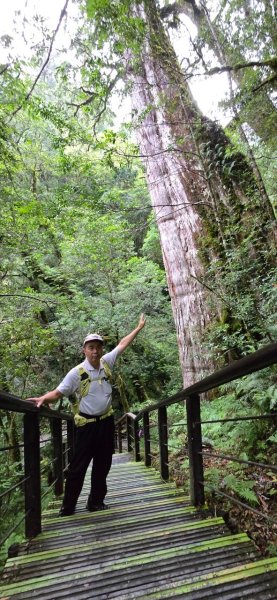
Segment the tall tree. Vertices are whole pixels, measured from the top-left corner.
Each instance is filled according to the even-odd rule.
[[[266,273],[268,266],[265,259],[265,251],[269,262],[272,250],[274,219],[271,205],[261,197],[251,169],[243,155],[235,151],[221,128],[201,114],[190,92],[171,44],[161,21],[155,0],[145,0],[141,3],[125,2],[125,21],[119,20],[118,3],[109,3],[109,9],[92,0],[88,0],[89,15],[93,18],[97,34],[105,32],[105,41],[110,36],[113,51],[127,43],[129,50],[124,53],[127,79],[131,85],[133,112],[141,154],[145,164],[150,193],[157,220],[178,338],[179,350],[185,385],[191,383],[210,367],[215,357],[208,359],[203,350],[203,342],[208,324],[216,317],[223,320],[223,312],[230,323],[236,319],[249,344],[255,345],[259,338],[247,315],[240,312],[239,305],[243,293],[248,293],[248,309],[257,304],[256,277]],[[237,277],[222,290],[221,280],[232,274],[234,254],[237,261]],[[242,350],[236,345],[229,348],[230,356],[236,357]],[[240,255],[238,251],[241,243],[244,247]],[[211,302],[211,290],[215,297],[215,302]],[[231,287],[233,296],[228,300]],[[129,33],[133,26],[133,38]],[[128,19],[129,28],[124,29]]]

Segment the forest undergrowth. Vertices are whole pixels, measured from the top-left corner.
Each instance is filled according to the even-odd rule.
[[[228,461],[208,457],[204,456],[206,489],[205,497],[207,505],[214,517],[221,515],[232,532],[246,532],[263,556],[277,556],[277,526],[267,519],[252,512],[251,508],[254,508],[270,519],[277,521],[277,483],[276,474],[269,470],[265,473],[261,469],[252,467],[242,470],[228,468]],[[170,479],[176,483],[176,487],[182,487],[185,493],[189,493],[189,472],[188,467],[184,468],[184,459],[181,455],[170,455]],[[221,498],[216,493],[209,490],[209,484],[215,473],[219,484],[219,491],[224,491],[240,502],[246,503],[249,489],[256,501],[249,501],[249,508],[247,509],[225,498]]]

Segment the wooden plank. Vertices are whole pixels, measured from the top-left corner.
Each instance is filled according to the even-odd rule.
[[[173,497],[159,499],[153,498],[150,500],[144,499],[143,506],[144,510],[148,508],[151,509],[151,515],[158,508],[164,508],[168,506],[171,508],[175,508],[181,505],[185,508],[189,508],[191,512],[192,507],[185,502],[183,496],[171,496]],[[126,506],[114,506],[104,512],[107,517],[111,512],[117,516],[122,513],[126,514]],[[129,512],[131,511],[133,516],[137,511],[141,512],[142,506],[142,502],[129,502]],[[51,518],[43,518],[43,526],[51,525],[56,523],[60,523],[61,519],[56,516]],[[85,519],[91,518],[91,514],[75,513],[75,519],[83,521]],[[99,512],[94,516],[99,517]]]
[[[255,562],[257,563],[250,563],[224,570],[215,571],[199,577],[197,581],[186,582],[182,585],[170,590],[169,589],[163,590],[159,589],[158,593],[154,592],[141,597],[141,600],[161,600],[164,598],[180,596],[180,593],[187,593],[199,589],[203,590],[204,587],[210,586],[218,586],[227,582],[229,583],[252,577],[270,573],[277,572],[277,558],[268,558]],[[123,596],[121,600],[126,600]]]
[[[171,574],[170,584],[164,587],[166,580],[164,576],[166,563],[162,562],[156,565],[155,571],[147,569],[147,565],[143,564],[134,571],[133,567],[119,569],[115,576],[116,569],[111,568],[99,574],[93,568],[87,572],[77,570],[66,575],[57,574],[50,579],[50,576],[30,579],[29,581],[2,586],[0,590],[5,598],[29,598],[35,595],[41,599],[44,597],[43,590],[50,591],[51,597],[57,599],[70,592],[75,588],[75,594],[79,598],[79,592],[86,586],[89,593],[88,598],[95,598],[102,597],[120,583],[121,587],[121,600],[130,600],[130,588],[132,588],[132,598],[139,596],[141,600],[161,600],[165,598],[176,597],[200,589],[210,588],[227,583],[258,577],[262,578],[271,573],[277,572],[277,560],[265,559],[252,563],[235,564],[229,568],[221,569],[216,569],[217,556],[215,562],[211,564],[213,568],[209,572],[195,575],[195,560],[188,568],[186,574],[186,566],[172,558],[172,564],[168,566],[168,570]],[[143,581],[144,588],[148,588],[148,593],[140,595],[139,583]],[[122,591],[126,585],[126,578],[124,583],[124,577],[127,578],[128,588],[126,596]],[[172,581],[172,577],[176,572],[178,584]],[[226,562],[231,559],[227,555]],[[134,594],[135,590],[139,592]]]
[[[215,600],[231,600],[259,597],[265,600],[274,598],[274,575],[277,571],[277,559],[259,559],[252,544],[246,534],[230,534],[221,518],[214,518],[205,510],[199,510],[187,505],[187,499],[173,485],[161,484],[151,467],[145,467],[139,463],[125,463],[114,466],[109,476],[107,501],[110,506],[109,510],[97,513],[85,512],[85,504],[89,486],[89,477],[85,483],[76,514],[66,518],[56,518],[54,510],[48,511],[43,520],[43,532],[21,548],[21,555],[8,560],[4,571],[0,597],[15,600],[76,600],[105,600],[109,597],[114,600],[179,598],[195,600],[206,597]],[[125,485],[121,486],[121,474]],[[259,594],[251,595],[254,589]]]
[[[76,568],[73,562],[69,567],[70,572],[65,575],[59,574],[59,583],[72,582],[76,579],[81,579],[87,577],[88,573],[90,577],[100,574],[104,576],[119,570],[126,572],[130,568],[134,569],[148,564],[157,562],[160,566],[162,560],[168,563],[170,559],[178,560],[182,557],[189,555],[191,556],[196,553],[204,552],[206,556],[208,551],[233,545],[235,540],[236,545],[250,542],[245,533],[238,536],[231,535],[220,539],[210,540],[196,544],[190,544],[184,548],[174,547],[170,549],[161,550],[154,553],[139,554],[135,556],[114,561],[114,557],[110,556],[110,561],[108,566],[89,564],[88,568],[83,567],[82,572],[76,572]],[[19,591],[26,591],[30,589],[38,589],[56,580],[58,574],[49,574],[45,577],[33,577],[26,582],[10,584],[2,589],[2,594],[12,590]],[[209,559],[211,562],[211,555]]]
[[[157,531],[154,529],[150,529],[147,535],[156,540],[160,537],[164,538],[168,541],[170,535],[171,535],[175,532],[180,533],[184,544],[186,540],[182,534],[188,531],[191,532],[201,529],[201,533],[203,533],[203,529],[213,528],[218,525],[221,526],[217,535],[222,536],[222,527],[223,521],[221,517],[216,518],[208,519],[192,523],[190,522],[183,525],[178,524],[169,528],[165,528],[161,531]],[[116,540],[104,540],[98,541],[85,545],[81,544],[81,545],[76,544],[66,547],[62,547],[63,554],[77,553],[80,551],[85,552],[107,547],[112,548],[122,547],[122,540]],[[32,563],[46,559],[48,560],[59,555],[62,549],[58,548],[58,549],[47,551],[43,551],[30,555],[24,555],[8,559],[6,565],[12,567],[21,564],[25,564]],[[124,536],[125,545],[128,545],[132,542],[142,542],[145,538],[145,533],[135,533]]]
[[[128,527],[132,525],[138,526],[142,513],[139,512],[137,516],[125,517],[124,522],[121,515],[114,519],[113,510],[105,510],[105,521],[103,521],[103,516],[102,511],[88,514],[73,515],[67,518],[65,523],[61,523],[61,519],[57,519],[56,525],[53,530],[46,530],[36,537],[33,543],[39,542],[48,538],[53,539],[60,536],[66,524],[66,534],[69,536],[75,534],[76,530],[80,533],[87,530],[91,531],[93,525],[97,531],[102,529],[106,531],[115,526],[120,526],[122,530],[128,530]],[[198,515],[194,507],[189,507],[175,508],[171,510],[169,516],[167,511],[159,511],[153,515],[151,511],[143,514],[143,523],[141,523],[141,529],[148,523],[152,523],[159,522],[166,514],[168,522],[174,521],[177,517],[181,516],[184,521],[186,517],[190,519],[192,515]],[[112,517],[109,520],[108,516]],[[56,528],[58,524],[59,529]]]

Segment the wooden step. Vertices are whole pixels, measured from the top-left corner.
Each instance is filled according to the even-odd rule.
[[[55,501],[43,516],[43,531],[39,536],[21,546],[19,556],[7,560],[0,589],[2,600],[29,600],[33,598],[40,600],[90,600],[130,600],[134,598],[156,600],[176,597],[191,600],[203,598],[233,600],[242,598],[267,600],[277,598],[277,559],[260,559],[246,534],[231,534],[221,517],[214,518],[207,509],[197,510],[188,504],[188,499],[174,485],[163,482],[152,468],[146,468],[140,463],[124,462],[113,465],[108,480],[107,510],[93,513],[84,510],[90,484],[88,475],[75,514],[69,517],[56,517],[60,505]]]

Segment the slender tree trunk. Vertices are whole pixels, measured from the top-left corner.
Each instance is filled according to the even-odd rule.
[[[186,14],[193,22],[199,31],[199,35],[203,38],[218,59],[221,65],[233,65],[247,62],[247,58],[243,55],[238,47],[231,44],[222,28],[219,29],[218,24],[210,19],[209,12],[205,0],[201,0],[199,9],[194,2],[181,1],[183,2],[173,4],[172,10],[177,12]],[[246,122],[260,139],[267,145],[276,139],[277,129],[277,113],[276,108],[268,93],[267,87],[260,89],[258,99],[257,94],[253,93],[249,95],[246,103],[242,103],[240,110],[235,112],[239,113],[239,119],[241,123]],[[267,0],[263,0],[264,7],[268,22],[271,21],[273,25],[273,29],[269,33],[272,43],[272,55],[276,55],[276,35],[275,16],[273,13],[273,8]],[[231,77],[233,81],[239,88],[243,89],[246,72],[248,78],[251,71],[256,81],[256,85],[262,82],[258,80],[257,71],[250,67],[246,70],[244,69],[233,71]],[[249,3],[242,2],[241,9],[246,11],[245,19],[255,19],[255,14],[253,9]],[[257,112],[257,103],[259,107]]]
[[[273,208],[271,204],[258,166],[246,134],[243,127],[245,120],[264,143],[268,143],[268,135],[273,136],[275,131],[275,139],[277,131],[277,111],[266,92],[262,92],[262,101],[260,104],[259,114],[257,114],[257,103],[247,103],[247,107],[240,113],[236,105],[233,80],[240,86],[243,82],[244,76],[243,71],[234,71],[231,77],[230,71],[227,75],[229,84],[230,97],[230,101],[236,123],[238,127],[241,138],[247,150],[248,159],[253,171],[265,209],[273,218],[274,214]],[[213,42],[212,47],[221,64],[227,64],[234,61],[230,56],[231,52],[227,40],[225,40],[224,49],[220,43],[216,27],[213,26],[207,9],[203,0],[202,1],[202,6],[205,19]],[[240,55],[239,60],[243,63],[245,59]],[[270,127],[268,122],[270,118]]]

